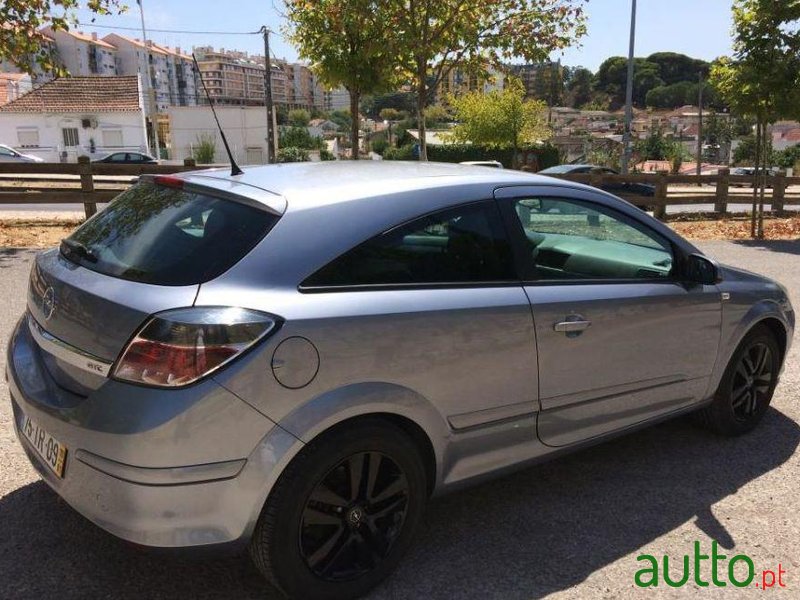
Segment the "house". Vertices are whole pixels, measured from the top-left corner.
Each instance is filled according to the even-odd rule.
[[[33,154],[51,162],[75,162],[80,154],[95,158],[111,152],[124,151],[146,151],[147,145],[141,87],[137,76],[77,76],[54,79],[0,107],[0,141],[29,154]]]
[[[106,41],[99,39],[97,33],[86,34],[80,31],[55,31],[49,27],[44,27],[40,32],[53,39],[59,60],[72,76],[86,76],[90,75],[111,76],[117,75],[116,55],[117,49]]]
[[[216,112],[234,157],[240,165],[266,164],[268,155],[266,119],[264,107],[232,106],[216,106]],[[213,139],[215,146],[214,163],[227,163],[227,158],[210,106],[173,107],[168,109],[170,137],[169,143],[171,158],[180,160],[193,156],[195,149],[203,139]]]
[[[775,151],[782,151],[790,147],[800,144],[800,123],[793,121],[780,121],[769,127],[769,132],[772,142],[772,146]]]
[[[32,79],[30,75],[22,73],[0,73],[0,106],[5,104],[18,98],[32,89]]]
[[[317,119],[312,119],[307,126],[310,134],[315,137],[325,137],[326,133],[329,136],[339,131],[339,125],[331,120],[319,118]]]

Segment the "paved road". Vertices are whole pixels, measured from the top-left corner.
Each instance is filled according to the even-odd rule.
[[[489,599],[519,600],[545,597],[563,599],[679,597],[695,593],[699,597],[760,597],[761,591],[728,588],[713,591],[693,586],[675,590],[662,585],[647,595],[633,584],[638,554],[669,555],[678,563],[698,539],[706,552],[715,538],[728,556],[743,553],[751,557],[758,569],[775,568],[781,563],[789,586],[780,597],[800,597],[800,426],[800,352],[797,343],[771,409],[759,431],[739,439],[721,439],[684,420],[667,423],[433,502],[417,545],[400,569],[372,598]],[[110,537],[71,510],[39,480],[12,436],[6,386],[0,379],[0,597],[28,600],[105,598],[268,599],[274,597],[245,560],[190,562],[152,555]],[[706,243],[702,247],[723,261],[773,276],[789,285],[796,305],[800,304],[800,241],[751,243]],[[0,369],[5,367],[3,351],[14,320],[24,309],[24,289],[32,253],[0,250]]]

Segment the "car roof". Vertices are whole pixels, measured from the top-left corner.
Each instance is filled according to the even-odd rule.
[[[195,184],[218,188],[224,187],[246,195],[248,187],[260,189],[285,200],[287,210],[306,209],[328,204],[401,192],[462,184],[511,185],[554,185],[553,179],[518,171],[495,169],[461,164],[408,161],[340,161],[306,162],[244,167],[241,175],[231,177],[229,168],[222,168],[182,173],[178,176]]]
[[[569,173],[577,170],[584,169],[592,169],[596,167],[594,165],[584,164],[561,164],[563,165],[558,165],[545,169],[540,173],[548,174],[546,173],[556,174]]]

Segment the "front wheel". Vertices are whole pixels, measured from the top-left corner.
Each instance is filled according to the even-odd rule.
[[[378,420],[366,420],[352,426],[330,432],[313,441],[292,461],[274,488],[263,510],[251,542],[251,555],[256,566],[271,583],[290,598],[330,600],[359,597],[383,580],[396,566],[410,545],[427,500],[426,475],[420,454],[411,439],[400,429]]]
[[[778,379],[781,352],[774,335],[767,327],[759,326],[748,334],[734,353],[721,381],[712,403],[701,412],[701,418],[710,428],[724,435],[739,435],[750,431],[758,425],[769,407]]]

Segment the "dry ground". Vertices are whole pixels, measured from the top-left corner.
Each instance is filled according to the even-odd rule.
[[[76,227],[80,224],[81,220],[73,217],[54,217],[50,215],[34,215],[0,216],[0,247],[17,247],[43,248],[55,246]],[[750,238],[750,218],[746,214],[719,219],[680,215],[671,217],[668,224],[680,234],[688,239],[697,240],[744,240]],[[772,240],[793,240],[800,239],[800,215],[784,218],[766,218],[764,223],[765,239]]]

